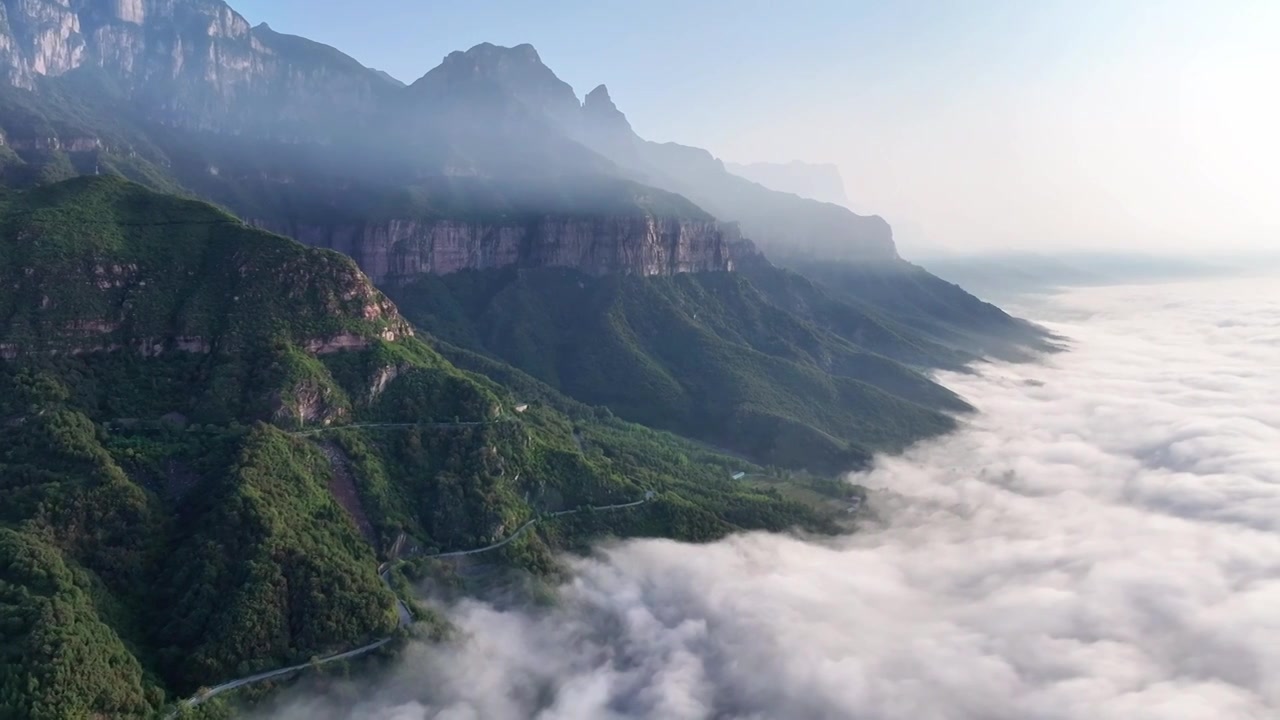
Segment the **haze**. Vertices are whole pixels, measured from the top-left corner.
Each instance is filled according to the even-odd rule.
[[[907,256],[933,251],[1097,249],[1189,253],[1269,251],[1280,238],[1280,216],[1273,207],[1280,184],[1280,96],[1273,87],[1280,70],[1280,5],[1271,1],[1120,3],[1106,1],[885,3],[810,0],[781,7],[769,2],[609,2],[562,0],[542,3],[391,0],[245,0],[237,6],[250,20],[326,42],[408,82],[422,75],[450,51],[487,41],[508,45],[529,42],[580,95],[603,81],[642,136],[706,147],[727,161],[829,161],[841,167],[853,210],[886,216]]]

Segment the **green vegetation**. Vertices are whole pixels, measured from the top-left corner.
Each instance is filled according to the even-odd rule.
[[[799,302],[815,323],[840,331],[862,316],[878,318],[884,326],[901,337],[913,339],[914,345],[924,351],[920,364],[957,369],[961,363],[993,357],[1011,361],[1025,361],[1039,353],[1058,351],[1053,337],[1042,328],[1009,315],[995,306],[980,300],[959,287],[909,263],[862,263],[821,260],[798,255],[780,257],[782,264],[801,273],[781,271],[764,262],[743,266],[744,274],[773,298],[790,298],[779,302]],[[787,283],[776,282],[782,276],[788,279]]]
[[[207,205],[154,194],[116,178],[81,178],[0,198],[0,497],[0,718],[146,717],[197,688],[357,646],[390,634],[397,624],[392,594],[375,573],[383,559],[489,545],[541,513],[655,498],[633,510],[575,515],[542,523],[494,555],[540,575],[554,573],[553,549],[583,546],[592,537],[651,535],[703,541],[745,528],[833,530],[832,517],[776,490],[729,479],[744,464],[676,437],[623,422],[606,409],[586,407],[514,368],[452,346],[431,347],[413,337],[394,307],[343,257],[248,228]],[[333,426],[323,435],[295,436],[288,429]]]
[[[160,573],[167,581],[155,589],[160,606],[174,609],[156,633],[160,662],[173,670],[177,686],[191,689],[210,679],[238,676],[266,670],[326,651],[339,651],[388,634],[395,628],[392,597],[377,578],[374,551],[359,536],[351,522],[327,491],[328,462],[313,446],[261,425],[243,440],[239,456],[217,488],[206,488],[184,505]]]
[[[205,347],[216,337],[222,352],[282,343],[303,344],[347,334],[365,336],[401,332],[384,301],[348,258],[336,253],[310,250],[244,227],[238,220],[202,203],[158,195],[123,180],[108,177],[78,179],[10,196],[0,207],[0,225],[6,241],[0,247],[0,277],[11,291],[0,297],[0,333],[23,353],[94,348],[166,338],[186,338]],[[169,347],[135,346],[151,355]],[[273,312],[261,312],[270,303]]]
[[[142,667],[115,632],[100,617],[93,603],[91,581],[85,572],[67,564],[58,550],[44,543],[38,536],[0,527],[0,679],[0,717],[57,720],[74,717],[146,717],[162,696],[157,686],[145,679]]]
[[[709,442],[768,464],[828,471],[846,470],[866,462],[874,450],[893,449],[952,428],[952,420],[939,411],[962,411],[968,408],[958,397],[903,364],[875,354],[774,304],[741,275],[723,273],[654,278],[618,277],[592,278],[561,270],[507,270],[425,277],[391,292],[406,317],[447,342],[489,353],[584,403],[606,406],[623,418]]]

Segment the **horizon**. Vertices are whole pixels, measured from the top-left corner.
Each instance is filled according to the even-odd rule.
[[[231,5],[251,22],[327,44],[410,84],[450,53],[487,42],[510,47],[528,42],[579,97],[601,83],[645,139],[704,147],[726,162],[830,163],[839,167],[853,211],[888,219],[905,256],[1012,251],[1112,250],[1185,256],[1264,253],[1280,239],[1280,218],[1270,208],[1280,184],[1280,141],[1269,130],[1280,123],[1280,100],[1261,90],[1280,63],[1280,47],[1268,40],[1280,29],[1280,5],[1252,1],[1225,8],[1185,0],[1151,8],[1061,2],[908,8],[815,0],[781,14],[759,4],[730,13],[721,2],[688,9],[669,1],[603,8],[569,0],[532,8],[505,1],[476,5],[445,2],[427,8],[402,0],[375,0],[360,7],[295,0],[241,0]],[[629,28],[625,38],[608,32],[614,26]]]

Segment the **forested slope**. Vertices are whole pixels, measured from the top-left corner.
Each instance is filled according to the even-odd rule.
[[[621,417],[726,447],[765,463],[827,471],[846,470],[866,462],[875,450],[896,449],[953,427],[948,413],[967,410],[967,404],[908,366],[862,348],[774,304],[741,275],[724,273],[688,274],[667,278],[589,277],[567,270],[464,272],[422,279],[390,290],[409,320],[454,344],[486,352],[588,404],[607,406]]]
[[[155,194],[118,179],[93,177],[6,196],[0,204],[0,518],[0,718],[147,717],[177,694],[383,638],[396,626],[393,599],[375,571],[399,537],[421,551],[463,549],[492,543],[541,511],[633,501],[653,491],[654,499],[631,512],[538,530],[503,548],[506,560],[540,572],[552,569],[552,548],[597,533],[710,539],[741,528],[830,527],[814,510],[732,481],[729,475],[742,464],[565,400],[508,370],[516,390],[460,368],[414,336],[394,306],[344,257],[246,227],[206,205]],[[332,443],[351,467],[358,498],[374,532],[371,543],[329,489],[335,470],[319,443]],[[290,432],[304,428],[329,428],[318,436]]]

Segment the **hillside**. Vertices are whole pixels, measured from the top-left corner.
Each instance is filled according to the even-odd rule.
[[[511,389],[459,368],[413,336],[395,308],[347,258],[249,228],[208,205],[156,194],[116,178],[84,178],[3,197],[0,216],[0,551],[0,717],[148,717],[169,699],[224,680],[356,646],[391,633],[397,624],[392,596],[374,570],[402,536],[421,549],[464,549],[491,543],[541,511],[654,498],[634,511],[539,528],[501,550],[505,560],[542,573],[554,567],[551,550],[602,533],[705,540],[744,528],[831,527],[816,511],[729,479],[744,464],[563,400],[528,378]],[[292,429],[334,427],[321,435],[299,436]]]
[[[897,361],[865,350],[774,305],[743,277],[736,274],[688,274],[667,278],[589,277],[569,271],[531,270],[496,272],[468,272],[425,278],[390,291],[408,319],[437,337],[493,355],[583,402],[606,406],[625,419],[683,434],[748,456],[760,463],[835,472],[866,463],[874,450],[897,450],[912,442],[950,429],[954,423],[942,412],[968,409],[958,397]],[[907,343],[886,338],[885,346],[908,354],[912,349]]]
[[[1011,316],[993,304],[982,301],[962,288],[919,267],[905,262],[890,266],[839,261],[811,254],[784,254],[779,255],[779,263],[805,279],[811,286],[849,310],[878,315],[887,319],[904,335],[920,342],[946,348],[971,362],[988,358],[1022,362],[1059,349],[1054,337],[1039,326]],[[743,273],[757,282],[774,271],[760,269],[755,263],[742,263]]]

